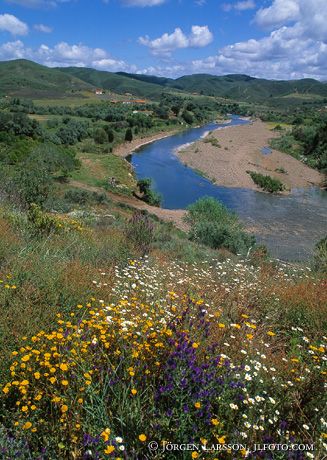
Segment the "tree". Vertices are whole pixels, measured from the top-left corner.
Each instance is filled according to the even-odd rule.
[[[131,142],[133,139],[133,134],[131,128],[127,128],[125,135],[125,141]]]
[[[189,111],[185,110],[182,115],[182,117],[187,124],[192,124],[194,120],[193,116]]]
[[[108,135],[106,131],[102,128],[97,128],[94,132],[93,136],[95,143],[99,144],[103,144],[107,142],[108,142]]]
[[[113,130],[109,129],[105,130],[107,131],[108,138],[108,142],[111,143],[113,142],[115,137],[114,134]]]

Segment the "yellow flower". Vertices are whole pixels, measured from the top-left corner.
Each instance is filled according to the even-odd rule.
[[[66,405],[62,405],[61,408],[61,412],[64,413],[68,411],[68,406]]]
[[[67,371],[68,369],[68,365],[66,363],[62,363],[61,365],[60,363],[60,369],[63,371]]]
[[[21,408],[22,412],[27,412],[28,410],[28,406],[22,406],[22,410]]]
[[[196,402],[194,405],[196,409],[200,409],[201,407],[201,403],[200,402]]]
[[[274,332],[270,331],[268,331],[267,334],[268,335],[272,337],[276,335]]]
[[[26,430],[30,429],[32,427],[32,423],[31,422],[27,422],[23,425],[23,429]]]
[[[80,398],[76,401],[80,404],[83,404],[83,398]]]
[[[40,379],[41,375],[39,372],[35,372],[34,375],[35,379],[38,379],[36,380]]]
[[[195,459],[199,457],[199,454],[198,453],[194,451],[194,453],[193,451],[191,455],[192,459]]]
[[[104,449],[104,453],[109,455],[110,454],[115,450],[115,447],[113,446],[107,446],[105,450]]]
[[[106,442],[110,439],[109,438],[111,431],[109,428],[107,428],[99,435],[103,438],[104,442]]]
[[[194,348],[195,349],[199,347],[199,344],[195,342],[192,344],[193,349]]]
[[[226,436],[222,436],[218,438],[219,445],[220,444],[225,444],[226,438]]]
[[[133,388],[131,391],[131,392],[133,396],[137,394],[137,390]]]
[[[66,380],[62,380],[61,383],[63,386],[68,386],[69,384],[70,383]]]
[[[211,419],[211,421],[212,425],[216,426],[219,425],[220,421],[219,423],[218,419],[215,418]]]
[[[139,440],[142,442],[145,442],[147,438],[148,437],[144,434],[140,434],[139,436]]]
[[[218,323],[218,327],[221,328],[225,328],[225,324],[223,323]]]
[[[25,362],[29,361],[30,357],[29,355],[26,355],[24,356],[20,359],[24,362]]]
[[[55,377],[51,377],[49,380],[51,384],[54,384],[56,382],[56,378]]]

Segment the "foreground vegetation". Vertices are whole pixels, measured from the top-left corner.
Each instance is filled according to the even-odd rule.
[[[64,221],[48,237],[32,234],[6,214],[1,218],[2,264],[0,297],[4,310],[0,323],[2,335],[0,445],[5,459],[19,458],[34,459],[177,458],[175,453],[148,452],[148,441],[189,442],[205,446],[241,443],[240,451],[225,450],[218,458],[262,458],[261,452],[251,452],[255,443],[315,444],[315,452],[303,453],[303,458],[320,458],[326,446],[326,423],[322,415],[324,410],[323,387],[326,374],[326,292],[324,281],[308,269],[265,262],[258,253],[250,259],[238,259],[208,251],[191,243],[147,217],[132,217],[133,228],[138,223],[144,238],[132,240],[128,220],[101,228]],[[199,451],[181,452],[179,458],[217,458],[217,452],[203,451],[201,446]],[[284,459],[284,453],[273,452],[271,458]]]

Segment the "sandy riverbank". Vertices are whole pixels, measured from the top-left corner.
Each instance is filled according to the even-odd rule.
[[[322,184],[323,177],[319,172],[310,168],[301,162],[287,154],[274,150],[269,155],[263,155],[261,151],[262,147],[267,146],[269,139],[280,135],[270,130],[264,122],[256,121],[249,125],[231,126],[213,131],[210,136],[184,148],[176,152],[182,162],[193,168],[201,171],[218,185],[230,187],[240,187],[258,190],[246,170],[254,171],[280,179],[288,189]],[[220,146],[215,146],[208,142],[208,138],[215,138]],[[287,173],[279,172],[275,169],[284,169]]]
[[[113,152],[116,155],[122,157],[126,157],[134,151],[139,148],[143,146],[153,142],[176,134],[177,130],[173,131],[165,131],[159,132],[153,135],[135,139],[131,142],[126,142],[116,147]]]

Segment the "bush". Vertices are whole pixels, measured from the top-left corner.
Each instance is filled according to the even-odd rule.
[[[136,211],[128,222],[126,226],[126,235],[128,240],[132,243],[136,250],[140,251],[143,257],[149,250],[150,246],[154,239],[154,225],[148,215],[147,216],[144,212]]]
[[[225,248],[234,253],[246,254],[250,247],[255,244],[255,240],[253,236],[246,234],[236,215],[230,212],[223,204],[211,197],[204,197],[188,207],[188,213],[186,220],[191,226],[189,234],[190,239],[206,245],[214,249]]]
[[[153,206],[157,206],[159,207],[161,203],[161,197],[158,193],[151,189],[151,185],[152,183],[151,179],[147,178],[138,181],[137,185],[138,185],[140,191],[143,195],[142,200]]]
[[[327,236],[324,238],[316,244],[315,248],[314,257],[314,269],[317,271],[327,274]]]
[[[252,171],[248,171],[251,177],[255,184],[256,184],[264,190],[269,192],[271,193],[275,193],[281,191],[283,191],[285,188],[283,184],[280,180],[272,178],[272,177],[268,175],[264,175]]]
[[[100,204],[107,202],[107,197],[105,193],[90,192],[86,190],[74,189],[70,189],[72,190],[69,190],[65,193],[64,198],[70,202],[82,205],[95,202],[95,203]]]
[[[187,124],[191,124],[195,121],[194,120],[192,113],[189,113],[191,112],[185,110],[182,114],[182,117]]]
[[[103,144],[108,142],[108,136],[107,132],[103,129],[101,128],[97,128],[94,132],[93,138],[94,138],[95,143],[99,144]]]
[[[207,137],[204,139],[204,143],[210,143],[212,146],[220,148],[222,146],[219,143],[218,139],[213,137]]]

